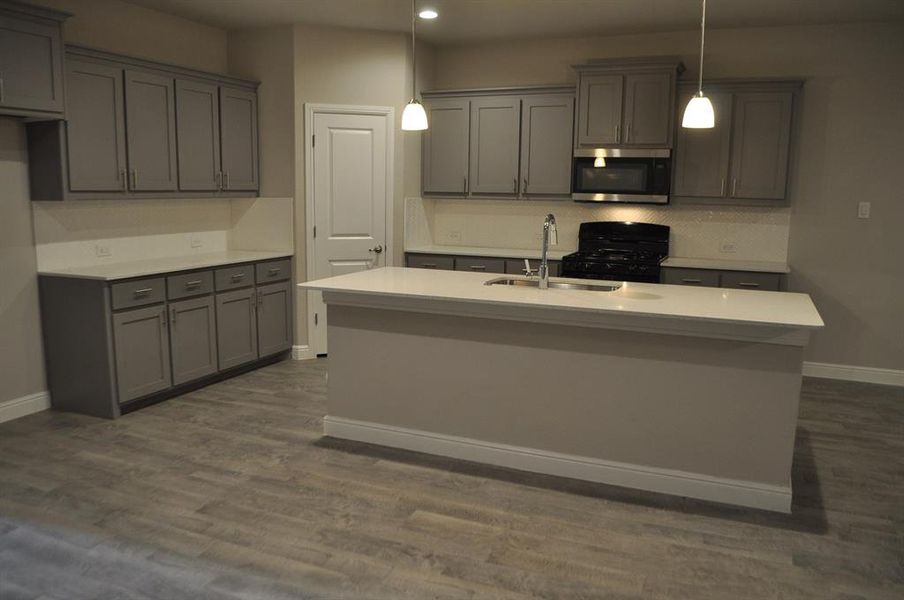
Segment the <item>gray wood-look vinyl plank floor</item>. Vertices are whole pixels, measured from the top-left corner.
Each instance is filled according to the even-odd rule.
[[[328,360],[279,363],[110,421],[57,412],[42,413],[0,425],[0,599],[59,600],[97,599],[492,598],[736,599],[787,598],[897,600],[904,598],[904,389],[815,379],[805,379],[795,457],[793,514],[779,515],[532,474],[321,437]]]

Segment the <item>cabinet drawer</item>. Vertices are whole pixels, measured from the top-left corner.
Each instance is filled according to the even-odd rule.
[[[524,268],[524,259],[505,259],[505,274],[525,275]],[[556,277],[560,276],[561,268],[561,261],[548,261],[549,273],[550,277]],[[534,274],[538,272],[540,264],[540,260],[536,259],[529,259],[530,267]]]
[[[719,287],[719,271],[713,270],[696,269],[674,268],[662,268],[662,283],[674,285],[686,285],[710,287]]]
[[[440,255],[416,254],[410,254],[406,255],[407,267],[414,268],[434,269],[445,270],[454,270],[454,258],[450,256]]]
[[[282,259],[256,264],[256,282],[259,284],[285,280],[290,278],[291,274],[291,259]]]
[[[213,273],[210,271],[204,271],[185,274],[175,275],[167,277],[167,298],[171,300],[195,296],[208,294],[213,291]]]
[[[217,291],[235,289],[254,285],[254,264],[245,264],[222,268],[215,271],[215,287]]]
[[[721,277],[721,287],[726,288],[777,291],[781,290],[781,274],[774,273],[733,271],[724,271]]]
[[[505,273],[505,259],[472,257],[457,257],[455,260],[455,270],[461,271],[485,272],[490,273]]]
[[[125,282],[112,285],[112,308],[115,310],[134,307],[163,302],[165,298],[165,280],[161,278],[152,278]]]

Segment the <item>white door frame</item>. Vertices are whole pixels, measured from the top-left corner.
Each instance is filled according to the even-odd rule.
[[[306,280],[311,280],[315,265],[314,242],[314,154],[313,150],[314,118],[317,113],[335,114],[384,116],[386,122],[386,184],[385,222],[386,226],[384,250],[384,266],[394,266],[393,229],[394,187],[394,134],[395,120],[393,107],[310,103],[305,103],[305,220]],[[310,354],[314,356],[323,351],[314,345],[312,334],[314,324],[314,310],[311,302],[306,302],[307,312],[307,333]]]

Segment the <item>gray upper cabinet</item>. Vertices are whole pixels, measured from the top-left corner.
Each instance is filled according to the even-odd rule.
[[[119,403],[125,402],[167,389],[171,386],[171,370],[166,306],[161,305],[125,311],[113,315],[113,333]]]
[[[216,322],[214,297],[207,296],[169,303],[169,313],[173,384],[178,385],[216,373],[218,368]]]
[[[729,161],[731,142],[731,123],[732,97],[730,93],[711,92],[707,94],[713,104],[716,117],[714,129],[691,129],[679,128],[677,138],[674,166],[674,182],[672,193],[677,196],[722,197],[726,194],[729,177]],[[679,116],[695,91],[688,89],[678,97]]]
[[[114,67],[75,60],[68,60],[66,68],[66,83],[68,91],[66,128],[68,143],[68,189],[73,192],[123,192],[127,189],[126,172],[126,146],[123,89],[123,70]]]
[[[253,361],[258,358],[258,342],[256,308],[256,291],[253,287],[217,294],[216,299],[216,309],[218,340],[218,354],[219,368],[223,370]]]
[[[672,138],[676,77],[682,66],[677,57],[644,57],[632,59],[598,60],[575,66],[578,76],[577,120],[574,143],[577,148],[608,147],[672,148]]]
[[[125,74],[126,92],[127,144],[130,182],[129,189],[135,191],[165,191],[178,189],[175,118],[175,87],[173,78],[128,69]]]
[[[786,197],[792,128],[792,116],[795,96],[802,83],[798,81],[753,81],[710,82],[706,91],[714,105],[715,127],[707,130],[679,129],[674,165],[674,182],[672,194],[679,197],[722,199],[725,203],[737,200],[781,200]],[[679,117],[687,101],[697,89],[689,84],[681,88],[677,110]]]
[[[180,190],[195,191],[217,191],[220,186],[220,132],[219,89],[216,85],[190,80],[178,79],[176,84],[177,143],[178,153],[178,177]]]
[[[477,98],[471,101],[470,145],[470,184],[469,191],[474,194],[517,194],[519,190],[519,170],[520,98],[508,96]]]
[[[68,14],[18,3],[0,2],[0,114],[16,116],[27,116],[53,118],[61,117],[64,110],[63,83],[63,62],[61,36],[61,24]]]
[[[468,192],[468,174],[470,106],[469,99],[437,99],[425,100],[425,108],[428,113],[429,129],[424,132],[422,140],[422,173],[424,193],[433,193],[463,195]]]
[[[785,197],[788,167],[790,133],[791,129],[792,92],[756,92],[735,94],[731,172],[731,196],[737,198],[766,199],[781,199]]]
[[[579,110],[578,144],[582,146],[607,146],[621,144],[622,107],[624,82],[622,75],[596,74],[589,73],[581,75],[579,82],[578,104]]]
[[[624,139],[626,145],[639,145],[665,147],[670,146],[674,93],[674,74],[666,72],[629,74],[625,78]]]
[[[568,195],[571,189],[572,135],[574,116],[574,96],[570,94],[526,96],[522,99],[521,118],[521,155],[520,166],[522,195]]]
[[[253,91],[222,86],[220,90],[220,105],[222,173],[222,186],[223,190],[246,191],[256,191],[259,187],[258,158],[258,119],[257,94]]]
[[[258,348],[260,357],[268,356],[291,349],[292,345],[292,287],[289,281],[269,284],[257,288],[257,312]]]

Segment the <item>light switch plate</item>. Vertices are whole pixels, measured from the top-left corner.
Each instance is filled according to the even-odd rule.
[[[736,243],[732,242],[721,242],[719,249],[721,253],[737,253],[737,247]]]
[[[447,237],[449,241],[460,241],[462,236],[461,231],[459,230],[452,230],[447,233]]]
[[[203,246],[203,242],[200,238],[196,237],[192,237],[190,241],[190,244],[191,248],[200,248]]]
[[[862,219],[866,219],[870,218],[871,204],[870,202],[859,202],[857,216]]]

